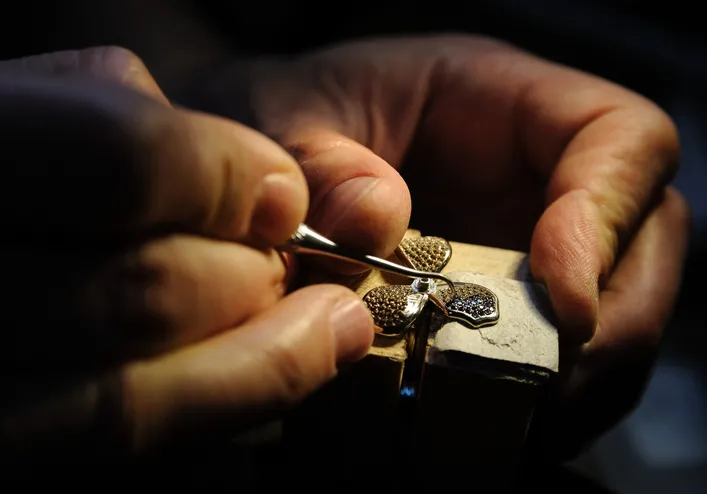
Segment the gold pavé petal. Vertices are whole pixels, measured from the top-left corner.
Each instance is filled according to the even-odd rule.
[[[428,299],[426,294],[417,293],[408,285],[391,285],[374,288],[363,297],[363,301],[366,305],[372,316],[375,324],[383,330],[383,334],[390,335],[396,335],[409,328],[422,311]]]
[[[448,241],[440,237],[425,236],[421,237],[411,237],[403,239],[397,250],[400,257],[414,269],[431,272],[439,272],[446,266],[450,259],[452,254],[452,248]]]

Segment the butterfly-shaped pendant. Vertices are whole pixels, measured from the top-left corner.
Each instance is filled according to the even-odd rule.
[[[433,279],[416,279],[409,285],[385,285],[370,290],[363,298],[377,326],[381,328],[383,336],[399,336],[412,327],[417,319],[430,304],[447,318],[458,321],[473,329],[495,324],[499,318],[499,305],[497,296],[490,290],[480,285],[469,283],[455,283],[455,297],[451,296],[451,290],[446,286],[438,287]],[[439,237],[405,237],[396,251],[398,258],[412,269],[440,273],[451,259],[452,249],[448,241]]]

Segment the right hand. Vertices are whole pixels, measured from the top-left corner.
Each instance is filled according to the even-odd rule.
[[[373,340],[372,320],[360,300],[352,291],[333,285],[312,286],[285,296],[286,268],[272,247],[285,242],[308,212],[308,189],[297,162],[264,135],[231,121],[172,107],[137,56],[118,48],[96,48],[80,51],[54,53],[0,63],[0,141],[3,152],[4,190],[0,198],[3,213],[4,293],[1,305],[4,337],[0,359],[0,447],[11,459],[38,452],[72,454],[144,452],[184,433],[237,432],[294,403],[334,376],[338,364],[361,358]]]

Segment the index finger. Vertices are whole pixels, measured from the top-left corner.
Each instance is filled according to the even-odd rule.
[[[50,78],[27,75],[14,75],[0,78],[0,143],[5,154],[5,190],[0,199],[7,231],[29,235],[73,235],[79,238],[102,236],[133,235],[177,229],[228,239],[253,239],[270,244],[284,242],[305,216],[308,198],[306,184],[297,164],[283,149],[259,133],[231,121],[194,112],[176,110],[122,85],[82,78]]]

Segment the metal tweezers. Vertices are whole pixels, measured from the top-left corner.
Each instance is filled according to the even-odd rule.
[[[344,248],[320,234],[304,224],[301,223],[286,245],[282,246],[279,250],[296,254],[305,254],[320,255],[332,258],[356,263],[382,271],[416,279],[433,279],[444,282],[451,291],[452,299],[457,295],[454,284],[450,279],[439,273],[420,271],[377,257],[352,251]]]

